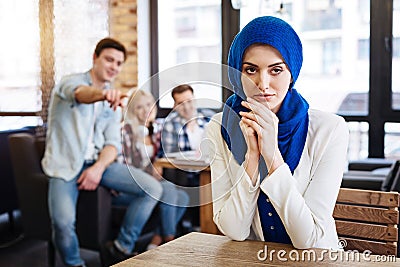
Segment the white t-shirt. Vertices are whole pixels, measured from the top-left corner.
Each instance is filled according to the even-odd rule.
[[[99,107],[103,103],[99,101],[94,103],[94,113],[92,126],[89,135],[88,140],[88,144],[85,155],[85,160],[95,160],[97,159],[98,149],[96,149],[94,141],[94,130],[96,117],[100,114],[98,114],[100,109]]]
[[[204,133],[204,128],[199,127],[198,123],[194,124],[193,128],[189,130],[188,128],[186,131],[191,149],[194,150],[199,150],[200,146]]]

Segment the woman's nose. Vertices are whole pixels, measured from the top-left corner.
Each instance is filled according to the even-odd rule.
[[[269,74],[265,72],[261,72],[260,74],[258,88],[262,91],[264,91],[268,89],[269,87],[270,80],[270,76]]]

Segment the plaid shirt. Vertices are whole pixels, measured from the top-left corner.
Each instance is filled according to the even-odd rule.
[[[122,127],[122,142],[123,152],[118,158],[118,162],[126,164],[142,169],[148,173],[152,175],[153,169],[152,164],[148,164],[147,166],[143,166],[143,159],[141,154],[136,144],[139,137],[134,132],[131,124],[127,123]],[[152,144],[154,148],[154,154],[150,156],[150,161],[153,162],[156,158],[156,154],[159,148],[160,140],[160,133],[156,124],[153,124],[154,128],[154,132],[152,136],[151,135]]]
[[[190,146],[188,135],[186,131],[186,120],[180,117],[178,113],[174,111],[169,114],[165,119],[162,128],[161,138],[160,157],[167,153],[192,150]],[[197,110],[196,118],[197,122],[200,128],[204,129],[204,127],[210,120],[214,113],[213,111],[206,109]]]

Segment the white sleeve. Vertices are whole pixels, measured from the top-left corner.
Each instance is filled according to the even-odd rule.
[[[263,180],[260,187],[268,196],[270,200],[280,217],[295,247],[302,249],[315,247],[322,238],[332,230],[332,223],[334,224],[332,216],[343,174],[346,159],[348,142],[348,129],[346,124],[343,119],[335,120],[336,124],[324,130],[312,137],[312,140],[309,141],[319,145],[309,146],[317,151],[307,152],[314,154],[312,161],[312,167],[307,177],[300,177],[300,179],[308,179],[309,183],[304,193],[299,192],[296,179],[292,175],[288,166],[284,164],[277,169]]]
[[[259,193],[259,179],[255,186],[253,186],[250,178],[247,174],[242,166],[237,163],[222,137],[221,132],[220,119],[215,118],[221,114],[216,114],[206,127],[206,137],[209,141],[207,147],[207,151],[211,158],[211,173],[212,187],[213,209],[213,219],[219,230],[225,235],[234,240],[244,240],[249,236],[251,226],[257,207],[257,200]]]

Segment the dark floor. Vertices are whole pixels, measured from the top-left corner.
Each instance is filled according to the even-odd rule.
[[[12,229],[8,219],[8,215],[6,213],[0,215],[0,267],[47,267],[47,242],[43,241],[29,239],[24,237],[22,231],[20,223],[20,215],[18,211],[14,211],[15,220],[13,229]],[[82,249],[81,251],[81,255],[88,267],[101,267],[100,258],[98,252]],[[65,266],[57,255],[56,267],[61,267]]]
[[[24,237],[21,225],[20,212],[18,211],[13,211],[14,222],[10,225],[8,213],[0,214],[0,267],[48,267],[47,256],[47,241],[35,240]],[[178,236],[185,234],[192,231],[199,231],[198,221],[192,218],[198,216],[198,209],[194,208],[189,208],[186,212],[183,220],[179,226],[178,224]],[[101,267],[99,252],[81,249],[81,256],[88,267]],[[135,245],[138,253],[143,252],[151,238],[151,233],[148,234],[144,235],[143,234],[140,242],[138,241]],[[64,267],[64,265],[57,254],[56,267]]]

